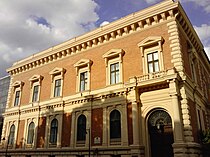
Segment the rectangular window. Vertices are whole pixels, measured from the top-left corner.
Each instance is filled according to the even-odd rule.
[[[113,63],[115,64],[111,64],[110,67],[110,84],[114,84],[119,83],[120,77],[119,79],[120,75],[119,68],[119,63]]]
[[[19,105],[20,97],[20,91],[16,91],[15,96],[14,106],[18,106]]]
[[[38,85],[34,86],[33,91],[32,103],[33,102],[37,102],[38,101],[38,97],[39,87]]]
[[[158,72],[159,70],[159,63],[158,52],[155,52],[147,54],[147,58],[148,68],[148,73]]]
[[[54,97],[59,97],[61,94],[61,79],[57,79],[59,80],[55,80],[54,94]]]
[[[87,90],[88,77],[87,70],[86,72],[80,73],[80,91],[84,91]]]

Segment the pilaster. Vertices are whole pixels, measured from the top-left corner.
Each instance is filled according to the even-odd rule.
[[[174,142],[177,143],[182,143],[184,142],[183,135],[183,124],[181,114],[182,114],[180,105],[179,100],[179,96],[178,98],[179,93],[177,85],[177,81],[174,79],[175,80],[171,80],[169,84],[169,94],[171,98],[171,100],[173,111],[174,130]]]
[[[103,140],[102,144],[103,146],[107,146],[108,144],[108,140],[107,142],[108,136],[107,131],[108,133],[107,128],[107,109],[105,106],[103,109],[103,137],[102,142]]]
[[[178,23],[174,20],[174,21],[167,23],[168,29],[169,39],[171,43],[170,44],[172,60],[171,61],[174,65],[174,66],[179,73],[181,77],[185,74],[183,72],[184,68],[184,64],[182,58],[182,54],[181,50],[182,46],[181,47],[180,40],[178,27]]]

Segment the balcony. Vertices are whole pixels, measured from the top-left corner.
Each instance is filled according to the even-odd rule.
[[[178,74],[174,68],[170,69],[169,69],[162,71],[151,73],[146,74],[144,75],[138,76],[134,76],[130,78],[129,77],[129,82],[126,83],[126,86],[131,86],[135,85],[138,86],[142,86],[156,83],[168,81],[169,80],[174,79],[178,77]]]

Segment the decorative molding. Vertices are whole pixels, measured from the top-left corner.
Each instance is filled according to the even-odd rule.
[[[41,80],[42,81],[44,77],[40,75],[34,75],[29,79],[30,83],[31,88],[32,87],[34,82],[36,82],[36,81],[40,83],[38,84],[41,84]]]
[[[169,20],[175,16],[177,12],[178,8],[178,2],[168,1],[164,1],[159,4],[140,11],[127,16],[121,19],[99,28],[95,30],[85,34],[79,37],[74,38],[61,44],[36,54],[13,64],[13,66],[7,70],[11,75],[14,75],[43,65],[60,59],[74,54],[80,52],[85,51],[91,48],[116,39],[144,29],[160,23]]]
[[[163,42],[163,38],[160,36],[150,36],[144,39],[144,40],[139,43],[138,42],[138,47],[143,47],[152,45],[160,42],[161,44]]]

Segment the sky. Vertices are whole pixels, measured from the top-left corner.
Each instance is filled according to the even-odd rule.
[[[153,5],[163,0],[52,0],[36,0],[32,1],[26,0],[0,0],[0,78],[7,75],[6,69],[12,66],[13,63],[24,58],[70,39],[90,31],[96,28],[121,18],[127,15]],[[204,48],[209,58],[210,58],[210,0],[179,0],[185,10],[192,24],[199,36],[204,46]]]

